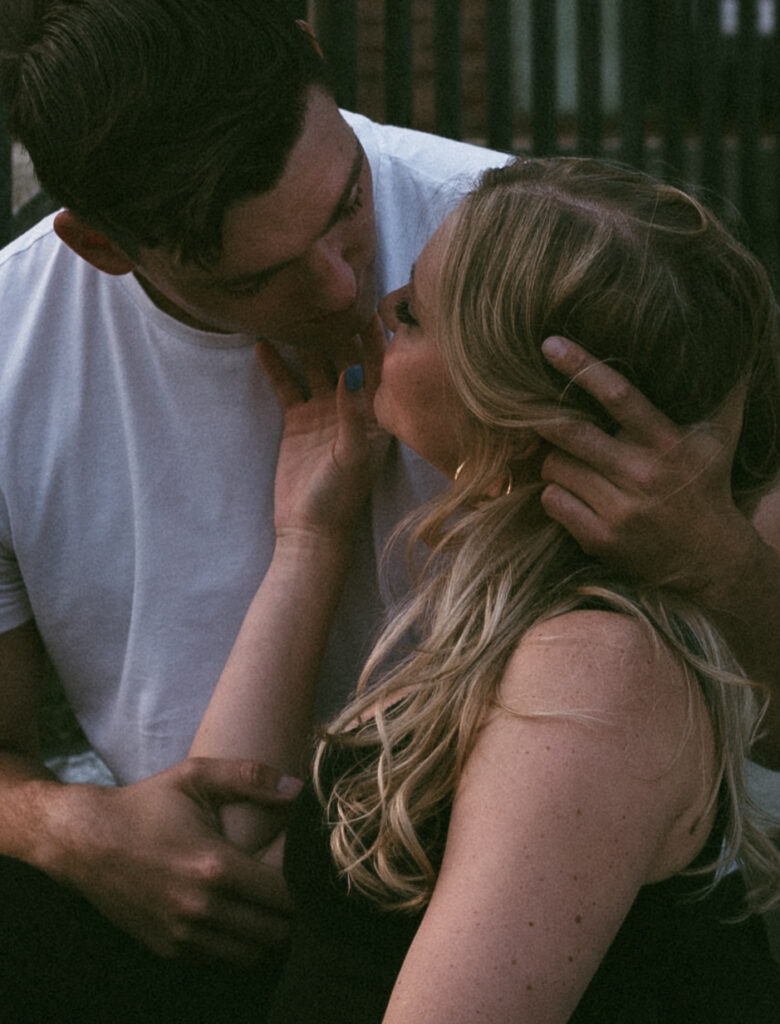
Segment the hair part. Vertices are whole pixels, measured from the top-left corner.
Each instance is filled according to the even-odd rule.
[[[772,487],[780,469],[780,345],[776,307],[766,272],[696,199],[636,172],[598,161],[565,158],[521,161],[488,173],[452,216],[440,272],[439,339],[452,380],[471,418],[473,443],[458,481],[404,524],[416,552],[422,542],[428,549],[415,594],[386,627],[359,681],[357,697],[323,736],[315,760],[315,781],[331,748],[357,749],[357,764],[338,780],[326,802],[334,860],[353,886],[388,908],[419,911],[429,900],[438,869],[429,839],[442,826],[485,713],[498,704],[497,690],[509,659],[526,631],[540,621],[587,606],[631,616],[677,656],[691,686],[699,687],[707,703],[719,758],[711,799],[721,802],[726,838],[720,864],[739,862],[751,887],[751,907],[764,907],[779,901],[780,861],[745,790],[744,762],[761,720],[760,692],[746,679],[723,640],[696,604],[667,587],[647,587],[615,574],[585,552],[542,509],[541,455],[529,460],[511,492],[486,501],[517,445],[534,427],[553,420],[592,421],[613,429],[597,402],[545,363],[540,350],[544,337],[562,333],[614,364],[677,424],[689,426],[714,415],[737,386],[746,386],[745,414],[732,469],[733,500],[747,510]]]
[[[328,72],[312,41],[296,23],[284,0],[232,0],[216,5],[208,0],[0,0],[0,87],[6,99],[8,131],[28,149],[41,185],[54,201],[72,210],[89,226],[107,235],[133,260],[142,248],[164,247],[183,261],[207,266],[220,258],[224,212],[236,201],[271,190],[279,180],[302,129],[311,88],[330,90]]]

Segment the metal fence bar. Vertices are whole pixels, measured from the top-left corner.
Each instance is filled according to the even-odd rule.
[[[385,84],[385,112],[388,123],[408,127],[413,124],[413,35],[412,0],[385,0],[385,47],[384,62]]]
[[[772,185],[774,192],[774,236],[769,246],[773,259],[773,266],[776,285],[780,288],[780,51],[780,42],[776,36],[773,42],[774,48],[774,58],[771,63],[770,89],[774,113],[774,173],[772,177]]]
[[[761,91],[759,39],[757,28],[758,5],[757,0],[742,0],[738,34],[739,72],[740,90],[738,111],[739,123],[739,208],[748,231],[748,241],[754,245],[758,242],[760,233],[758,200],[759,178],[760,103]]]
[[[768,15],[764,0],[744,0],[727,8],[720,0],[626,0],[618,5],[619,118],[622,160],[644,167],[649,128],[660,136],[665,173],[697,182],[715,207],[725,195],[738,207],[755,250],[780,273],[780,61],[777,27],[758,28],[759,14]],[[475,0],[466,22],[464,0],[438,0],[426,5],[410,0],[388,0],[374,9],[383,11],[385,35],[384,100],[387,121],[410,126],[426,104],[416,105],[416,90],[429,87],[414,79],[415,24],[434,25],[434,131],[455,138],[474,133],[496,149],[514,149],[515,114],[513,91],[516,72],[512,29],[515,0]],[[598,155],[605,147],[604,126],[607,116],[602,90],[602,66],[606,17],[601,0],[570,0],[576,16],[577,100],[573,122],[578,153]],[[558,45],[556,33],[560,4],[555,0],[531,0],[523,6],[531,18],[523,25],[531,40],[531,144],[534,154],[553,154],[560,149],[556,90]],[[336,77],[338,102],[353,109],[358,108],[358,19],[368,11],[366,0],[288,0],[291,12],[300,18],[311,12]],[[475,127],[471,106],[464,107],[464,25],[484,25],[484,119]],[[0,243],[9,239],[12,228],[12,155],[10,141],[0,127]],[[739,26],[724,24],[725,10],[739,12]],[[773,13],[780,24],[780,0]]]
[[[555,71],[556,65],[556,15],[557,5],[555,0],[533,0],[531,8],[531,30],[533,50],[532,85],[532,133],[534,154],[543,156],[556,154],[558,146],[557,132]]]
[[[698,78],[700,94],[700,167],[699,178],[709,203],[717,208],[722,208],[724,180],[724,157],[723,134],[724,127],[723,78],[724,49],[720,23],[720,10],[721,0],[699,0],[699,14],[696,33],[699,44],[697,50]]]
[[[602,96],[601,79],[602,57],[602,20],[600,3],[589,0],[577,0],[577,77],[578,83],[577,152],[582,155],[598,156],[602,150]]]
[[[513,115],[511,9],[510,0],[488,0],[485,4],[485,63],[487,106],[487,145],[493,148],[507,151],[513,148]]]
[[[435,0],[434,17],[435,57],[435,127],[438,134],[454,139],[461,139],[463,134],[462,41],[461,7],[460,0]]]
[[[309,5],[307,0],[288,0],[289,7],[292,15],[297,19],[308,20],[308,11]]]
[[[334,75],[337,101],[340,106],[353,110],[357,107],[358,62],[357,55],[357,0],[328,0],[318,26],[321,43]]]
[[[661,66],[663,121],[663,174],[668,180],[680,183],[684,176],[684,101],[687,97],[685,78],[689,55],[686,51],[687,34],[687,20],[681,0],[664,0],[660,8],[661,16],[661,54],[663,58]]]
[[[4,106],[0,101],[0,248],[11,239],[12,225],[12,152],[11,141],[4,129],[5,119],[5,112]]]
[[[641,169],[644,165],[644,92],[642,84],[642,59],[644,47],[642,13],[637,3],[622,3],[620,7],[619,30],[620,44],[621,102],[622,132],[622,160]]]

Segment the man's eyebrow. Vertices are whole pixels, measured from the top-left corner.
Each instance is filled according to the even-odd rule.
[[[413,305],[418,314],[420,310],[420,305],[415,286],[415,276],[416,262],[411,265],[409,280],[409,294]]]
[[[344,210],[349,204],[349,198],[362,172],[365,157],[363,149],[355,136],[356,151],[348,178],[337,203],[324,229],[319,237],[326,235],[343,214]]]
[[[327,234],[343,215],[344,210],[349,204],[349,198],[362,172],[365,158],[364,152],[356,136],[352,135],[356,145],[356,151],[348,178],[342,191],[325,226],[318,236],[320,238]],[[295,262],[298,257],[294,257],[257,272],[212,280],[211,284],[220,287],[236,288],[247,285],[264,283]]]

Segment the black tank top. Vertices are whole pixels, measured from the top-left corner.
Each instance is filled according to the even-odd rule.
[[[760,917],[736,925],[725,922],[740,912],[744,886],[738,873],[728,874],[707,898],[695,898],[710,879],[703,876],[679,876],[642,888],[570,1022],[574,1024],[776,1024],[780,1021],[780,969],[772,958]],[[312,784],[307,782],[293,809],[285,848],[284,873],[297,910],[290,953],[280,981],[268,1024],[380,1024],[398,972],[423,915],[382,910],[363,894],[349,891],[346,882],[338,877],[329,852],[329,830]],[[327,789],[356,756],[351,749],[334,749],[323,761],[322,784]],[[442,858],[448,814],[427,826],[425,841],[431,859]],[[691,866],[712,861],[720,848],[723,829],[717,824],[704,849]]]

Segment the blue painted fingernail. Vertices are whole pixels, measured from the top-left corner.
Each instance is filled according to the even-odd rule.
[[[345,386],[348,391],[353,392],[361,390],[364,385],[363,371],[361,364],[356,364],[346,369],[345,374]]]

